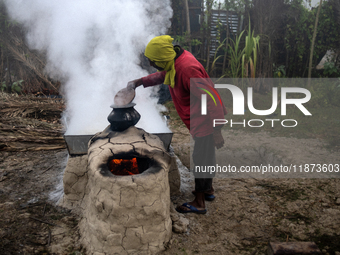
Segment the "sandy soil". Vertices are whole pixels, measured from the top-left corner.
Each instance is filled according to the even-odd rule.
[[[243,178],[236,176],[232,178],[216,178],[214,182],[216,193],[215,201],[207,203],[208,214],[204,215],[188,214],[184,216],[189,220],[188,232],[181,234],[173,233],[173,237],[167,249],[161,254],[264,254],[269,241],[315,241],[324,254],[339,254],[340,250],[340,183],[338,178],[310,179],[279,179]],[[79,236],[77,224],[79,219],[71,212],[57,206],[49,198],[59,183],[67,158],[67,150],[24,152],[0,152],[0,246],[1,254],[87,254],[78,242]],[[333,152],[326,149],[321,140],[272,137],[266,133],[250,133],[225,131],[226,146],[217,154],[230,159],[231,163],[238,166],[245,162],[249,164],[275,162],[299,164],[309,160],[315,162],[339,162],[340,157],[339,152]],[[190,142],[188,132],[182,127],[175,127],[172,146],[184,165],[189,166]],[[192,199],[193,180],[187,168],[182,167],[181,172],[183,179],[182,195],[172,198],[175,206]]]

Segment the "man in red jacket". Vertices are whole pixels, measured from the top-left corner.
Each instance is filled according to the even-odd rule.
[[[224,140],[221,133],[221,126],[213,128],[213,119],[224,119],[226,110],[221,100],[217,106],[216,101],[212,99],[207,101],[207,115],[201,115],[201,95],[206,93],[206,91],[213,91],[217,93],[204,68],[191,53],[183,49],[179,46],[172,46],[173,39],[167,35],[154,37],[149,43],[145,50],[145,56],[149,59],[150,65],[156,68],[159,72],[129,82],[127,86],[130,89],[134,89],[141,85],[148,87],[158,85],[163,83],[169,85],[170,93],[176,109],[180,117],[189,130],[195,141],[193,153],[193,161],[196,166],[203,166],[216,165],[215,158],[215,147],[218,149],[224,145]],[[209,173],[198,173],[194,172],[195,178],[195,199],[176,208],[177,212],[186,213],[192,212],[202,214],[206,213],[205,204],[205,200],[211,201],[215,198],[212,183],[212,179],[213,175]],[[201,78],[199,80],[191,78]]]

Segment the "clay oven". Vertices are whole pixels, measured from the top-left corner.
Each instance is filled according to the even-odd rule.
[[[88,154],[88,181],[84,199],[85,211],[81,229],[84,236],[84,242],[91,253],[97,252],[108,253],[113,252],[118,254],[131,253],[141,254],[155,253],[163,249],[166,242],[170,240],[172,228],[170,216],[170,193],[168,179],[168,173],[170,165],[170,156],[164,151],[162,142],[156,137],[134,127],[131,127],[122,132],[101,133],[91,139]],[[141,173],[134,175],[120,176],[112,174],[109,169],[109,162],[115,158],[127,158],[128,156],[147,160],[148,168]]]
[[[88,254],[154,254],[162,250],[171,237],[172,229],[172,223],[170,217],[170,196],[169,171],[174,168],[172,163],[174,160],[167,151],[162,141],[155,135],[150,134],[141,129],[131,126],[122,131],[115,131],[109,126],[102,132],[98,133],[89,140],[87,155],[70,158],[64,173],[64,196],[61,202],[63,206],[73,209],[81,215],[82,219],[79,225],[81,234],[82,243],[86,247]],[[132,164],[138,169],[131,172],[127,167]],[[126,163],[119,165],[121,161]]]

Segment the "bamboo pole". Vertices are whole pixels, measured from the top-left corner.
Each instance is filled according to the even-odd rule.
[[[189,9],[188,0],[184,0],[185,11],[186,15],[186,40],[188,41],[189,47],[189,51],[192,52],[191,43],[191,37],[190,39],[191,34],[190,23],[190,13]]]
[[[312,64],[313,58],[313,54],[314,50],[315,42],[317,31],[318,22],[319,18],[319,14],[321,9],[322,3],[323,0],[320,0],[319,6],[318,9],[316,16],[315,24],[314,29],[314,31],[312,39],[312,43],[311,48],[309,61],[308,76],[308,87],[310,87],[311,77]]]

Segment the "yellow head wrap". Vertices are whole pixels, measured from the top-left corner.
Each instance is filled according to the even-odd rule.
[[[176,56],[176,52],[174,50],[172,43],[173,39],[168,35],[164,35],[162,36],[158,36],[152,39],[147,45],[144,53],[147,58],[153,62],[159,67],[163,68],[166,72],[164,84],[170,85],[174,89],[175,83],[175,73],[176,75],[175,66],[175,62],[174,60]]]

